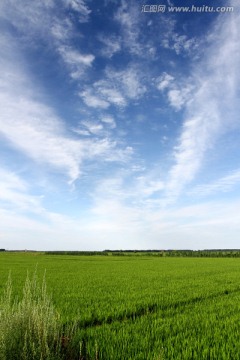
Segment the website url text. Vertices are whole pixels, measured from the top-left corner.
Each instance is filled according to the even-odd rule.
[[[176,6],[156,5],[142,5],[142,9],[141,12],[148,13],[163,13],[167,12],[172,13],[180,13],[182,12],[187,13],[185,12],[194,13],[223,13],[232,12],[234,11],[234,7],[230,7],[224,6],[220,7],[206,6],[208,5],[196,6],[195,5],[189,6],[184,6],[180,7]]]

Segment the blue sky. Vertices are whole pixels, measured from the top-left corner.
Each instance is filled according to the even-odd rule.
[[[224,2],[207,1],[209,6],[233,6],[233,12],[212,13],[202,12],[142,12],[142,5],[203,6],[202,1],[187,2],[171,0],[154,3],[136,0],[127,1],[59,0],[2,0],[0,6],[0,246],[7,249],[68,250],[140,249],[175,249],[240,248],[240,117],[240,41],[240,18],[238,1]]]

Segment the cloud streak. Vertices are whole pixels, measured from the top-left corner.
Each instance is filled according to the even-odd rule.
[[[87,67],[91,66],[95,58],[92,54],[82,54],[78,51],[69,47],[70,46],[65,46],[61,45],[58,49],[65,63],[66,63],[70,70],[70,74],[73,79],[78,79],[84,72]]]
[[[196,196],[207,196],[221,193],[222,192],[224,193],[233,190],[236,186],[240,185],[240,170],[236,170],[229,174],[225,176],[224,176],[217,180],[208,184],[199,185],[197,186],[188,193],[191,197],[193,195]]]
[[[111,161],[125,161],[130,155],[130,148],[119,147],[116,140],[113,141],[107,137],[99,140],[97,138],[85,139],[80,139],[69,132],[63,119],[56,115],[55,111],[49,106],[44,104],[39,91],[33,84],[30,78],[19,64],[15,67],[15,60],[17,56],[17,49],[13,54],[8,52],[8,46],[2,37],[1,45],[2,43],[1,51],[4,55],[1,63],[3,71],[1,76],[0,99],[1,112],[0,119],[0,133],[8,142],[9,146],[21,151],[29,158],[40,164],[47,165],[56,170],[68,176],[71,182],[75,181],[81,174],[81,168],[83,161],[97,157]],[[86,122],[85,125],[92,135],[97,135],[104,125]]]
[[[135,101],[141,98],[147,91],[147,87],[145,86],[143,76],[137,66],[129,65],[126,69],[118,71],[111,68],[106,68],[104,74],[105,72],[105,78],[97,81],[93,83],[93,85],[89,86],[83,91],[78,94],[83,100],[87,106],[92,107],[103,109],[107,109],[111,105],[122,108],[126,107],[130,101]]]
[[[41,214],[43,210],[41,203],[41,196],[35,196],[29,194],[29,185],[24,180],[14,173],[9,171],[2,168],[0,171],[0,199],[1,203],[5,204],[6,207],[15,211],[36,213]]]
[[[189,83],[194,81],[195,89],[194,93],[189,93],[185,113],[185,119],[183,124],[182,131],[174,155],[175,163],[170,171],[170,178],[167,185],[168,197],[177,196],[187,184],[189,184],[195,177],[201,166],[206,154],[215,144],[217,139],[223,134],[230,130],[229,124],[233,123],[239,127],[239,120],[237,114],[232,110],[238,108],[239,94],[238,90],[239,76],[236,70],[240,62],[240,47],[238,39],[239,15],[236,14],[225,18],[219,17],[215,26],[214,35],[209,35],[210,46],[204,58],[195,69],[195,75],[189,79]]]
[[[73,10],[78,13],[79,21],[81,23],[85,23],[89,21],[89,17],[91,13],[91,11],[84,0],[64,0],[63,3],[63,5],[68,6]]]

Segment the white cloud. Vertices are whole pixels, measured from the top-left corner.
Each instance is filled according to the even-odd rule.
[[[8,21],[15,27],[23,31],[24,33],[30,31],[37,33],[40,35],[46,35],[48,31],[51,26],[51,21],[53,13],[52,10],[54,9],[55,5],[53,1],[42,0],[35,0],[34,2],[30,0],[22,0],[21,2],[13,0],[8,1],[4,0],[0,4],[0,17]]]
[[[185,34],[181,35],[175,30],[176,24],[177,23],[175,19],[171,18],[162,18],[162,23],[164,30],[162,39],[161,43],[164,48],[172,50],[178,55],[182,54],[183,55],[189,55],[193,56],[198,49],[200,45],[199,40],[198,42],[196,38],[190,38],[186,35]]]
[[[29,99],[23,99],[16,104],[16,98],[13,106],[13,98],[2,95],[0,95],[1,110],[2,109],[0,121],[1,126],[0,133],[5,136],[13,147],[21,151],[29,157],[41,164],[47,164],[63,173],[67,173],[71,181],[75,180],[80,176],[82,163],[85,160],[100,157],[107,161],[124,161],[128,158],[130,153],[128,149],[118,148],[118,144],[107,139],[103,139],[98,141],[93,139],[89,140],[77,140],[68,136],[67,131],[62,121],[55,115],[53,111],[42,104]],[[89,122],[85,122],[84,124],[88,132],[94,135],[98,135],[102,130],[102,125]]]
[[[5,204],[6,207],[9,207],[15,211],[27,211],[33,213],[42,213],[41,196],[35,196],[29,194],[29,185],[21,178],[16,174],[11,171],[6,170],[2,168],[0,171],[0,199],[1,203]]]
[[[63,57],[63,58],[66,62],[68,64],[72,66],[77,66],[82,65],[87,66],[91,66],[92,63],[95,57],[93,55],[89,54],[84,55],[79,52],[68,47],[63,46],[59,48],[59,51]]]
[[[192,181],[200,167],[206,152],[213,144],[216,137],[219,131],[217,108],[212,104],[208,103],[209,109],[202,109],[202,111],[199,115],[185,122],[181,136],[179,140],[179,145],[176,150],[175,155],[175,161],[176,163],[172,168],[170,172],[170,180],[168,184],[168,190],[175,196],[182,190],[183,186]]]
[[[101,53],[103,57],[104,56],[108,58],[111,58],[113,55],[121,50],[121,40],[119,36],[113,36],[115,35],[107,36],[101,35],[100,34],[99,39],[104,45],[105,46],[101,49]]]
[[[0,133],[5,136],[12,146],[22,151],[29,157],[40,163],[46,163],[53,166],[57,169],[66,171],[73,181],[80,175],[80,165],[81,161],[84,156],[84,144],[67,137],[64,133],[63,124],[52,111],[44,105],[36,102],[28,98],[23,98],[17,102],[15,98],[0,94],[0,100],[2,112],[0,120],[1,126]]]
[[[118,148],[118,144],[107,139],[103,139],[98,141],[93,139],[89,140],[76,140],[66,135],[66,130],[60,120],[51,111],[43,105],[32,101],[28,99],[23,101],[19,104],[12,106],[12,100],[2,96],[0,98],[2,113],[2,118],[0,119],[1,127],[0,133],[5,136],[12,146],[21,151],[29,157],[41,164],[47,164],[61,172],[67,173],[71,181],[75,181],[81,174],[81,168],[83,160],[92,159],[98,157],[102,158],[106,161],[127,161],[132,152],[130,149]],[[88,132],[94,135],[98,135],[102,130],[102,125],[89,122],[85,122],[85,126]],[[8,110],[11,106],[11,111]]]
[[[171,106],[177,110],[180,110],[185,105],[188,100],[190,95],[191,95],[190,89],[185,88],[185,89],[178,90],[180,89],[172,89],[168,91],[168,99]]]
[[[152,179],[148,176],[141,176],[136,179],[135,188],[138,194],[137,195],[137,196],[141,201],[143,196],[144,198],[149,197],[155,194],[160,192],[160,191],[164,190],[165,186],[165,184],[160,180]]]
[[[157,78],[155,82],[156,82],[157,89],[164,93],[166,92],[169,103],[174,109],[178,111],[182,109],[187,103],[187,102],[191,100],[194,87],[192,83],[190,82],[187,83],[186,80],[177,81],[173,76],[165,72],[162,75]]]
[[[118,73],[116,72],[112,72],[110,69],[109,72],[108,77],[118,81],[123,90],[124,94],[126,94],[127,97],[131,99],[139,99],[147,91],[146,87],[142,84],[142,74],[136,69],[132,66],[127,69]]]
[[[89,131],[85,129],[75,128],[73,128],[72,131],[77,134],[83,136],[89,136],[91,135]]]
[[[142,54],[142,47],[139,41],[139,7],[131,2],[127,3],[125,0],[121,0],[121,5],[116,13],[115,18],[120,24],[122,28],[123,43],[125,47],[129,50],[129,52],[135,55],[139,55]]]
[[[120,35],[121,33],[121,46],[123,50],[127,50],[132,56],[137,57],[144,58],[148,60],[156,60],[157,56],[157,46],[153,46],[153,41],[145,36],[146,27],[152,25],[151,21],[146,22],[146,19],[141,12],[141,4],[135,1],[130,1],[122,0],[120,5],[117,10],[114,18],[121,28]]]
[[[228,175],[222,177],[215,181],[208,184],[205,184],[199,185],[194,188],[188,192],[189,195],[200,196],[208,196],[212,194],[218,194],[222,192],[228,192],[232,190],[238,185],[240,185],[240,170],[235,170],[237,171],[234,171]]]
[[[189,39],[186,35],[180,35],[176,33],[173,33],[172,36],[172,43],[170,46],[170,48],[174,49],[176,53],[178,55],[185,52],[187,53],[191,53],[192,51],[197,49],[198,45],[198,44],[195,38],[193,38]]]
[[[17,48],[13,46],[9,47],[9,39],[5,39],[1,38],[1,66],[3,71],[0,77],[0,105],[1,109],[0,120],[0,134],[8,141],[8,146],[24,153],[27,157],[44,166],[47,171],[46,164],[51,170],[56,170],[68,176],[71,182],[75,181],[80,175],[83,161],[98,157],[103,158],[109,161],[127,161],[131,152],[128,148],[124,148],[115,141],[105,138],[100,140],[92,138],[90,139],[79,139],[71,136],[63,119],[56,115],[55,111],[50,106],[45,105],[41,95],[41,91],[34,85],[21,62],[16,60],[19,58]],[[103,125],[101,124],[86,123],[85,127],[87,131],[94,135],[100,131]]]
[[[68,6],[73,10],[77,12],[78,12],[79,20],[80,23],[85,23],[89,21],[89,16],[91,12],[91,11],[86,4],[87,3],[83,0],[63,0],[63,4]]]
[[[142,210],[136,207],[125,204],[119,199],[112,198],[106,199],[99,194],[93,198],[94,203],[91,211],[81,218],[72,219],[66,216],[56,213],[45,213],[46,221],[41,222],[8,210],[0,209],[1,233],[1,246],[7,248],[23,249],[23,248],[44,250],[49,249],[56,250],[56,243],[58,249],[69,250],[97,250],[126,248],[147,249],[151,248],[168,249],[188,248],[192,249],[215,248],[237,248],[240,227],[239,219],[240,205],[239,201],[231,202],[208,203],[156,212],[146,208]],[[81,233],[81,241],[79,241],[79,233]],[[14,230],[12,225],[14,222]]]
[[[60,46],[59,48],[59,52],[65,62],[69,67],[71,72],[71,77],[75,79],[79,78],[84,72],[86,68],[87,67],[91,66],[95,58],[92,54],[82,54],[78,51],[70,48],[71,47],[65,46]]]
[[[100,80],[94,84],[94,88],[95,87],[98,94],[106,101],[116,106],[123,107],[127,105],[126,100],[123,93],[118,89],[114,88],[112,81],[108,80]]]
[[[199,249],[213,247],[219,248],[236,247],[236,240],[240,229],[239,220],[239,213],[240,205],[239,201],[233,202],[231,201],[209,202],[197,205],[174,207],[160,209],[158,200],[158,204],[154,205],[154,201],[150,197],[156,195],[165,188],[162,182],[147,176],[138,177],[133,186],[128,184],[128,175],[123,171],[115,174],[115,176],[99,180],[95,190],[92,195],[93,202],[93,206],[91,210],[92,218],[89,215],[90,223],[94,224],[93,228],[102,233],[106,243],[112,244],[111,248],[119,248],[119,243],[121,247],[126,244],[120,240],[123,235],[126,240],[127,248],[186,248]],[[229,234],[232,234],[232,241],[226,242],[226,238],[229,239]],[[147,239],[145,244],[144,239]]]
[[[134,248],[138,249],[149,248],[167,249],[165,248],[189,248],[196,249],[209,248],[210,243],[212,248],[236,247],[236,240],[240,231],[239,218],[240,205],[239,201],[211,202],[195,205],[161,210],[145,204],[134,203],[131,199],[131,192],[124,179],[124,173],[112,177],[99,180],[92,196],[93,206],[85,212],[84,216],[74,219],[59,213],[50,212],[41,207],[41,198],[29,194],[29,185],[15,174],[4,170],[0,172],[1,177],[0,186],[4,185],[4,189],[8,188],[12,192],[9,201],[13,206],[4,210],[0,208],[1,232],[3,239],[2,246],[9,248],[53,249],[57,241],[58,249],[72,250],[81,249],[93,250],[111,248]],[[139,186],[132,189],[135,199],[138,195],[143,198],[147,197],[161,190],[163,184],[146,177],[139,180]],[[24,211],[39,212],[41,216],[38,220],[25,216]],[[21,213],[14,211],[19,209],[18,205],[22,205]],[[15,232],[21,240],[17,243]],[[79,243],[79,232],[81,232],[81,243]],[[41,240],[45,238],[49,239],[47,243]],[[14,230],[12,226],[14,220]],[[0,197],[1,201],[5,200]]]
[[[71,37],[72,31],[72,25],[71,21],[67,18],[63,20],[60,20],[56,18],[55,21],[53,21],[51,29],[51,33],[53,37],[55,40],[56,41],[60,43],[66,43],[69,39]]]
[[[209,202],[197,205],[181,207],[177,209],[172,208],[168,210],[155,213],[155,216],[150,215],[150,222],[152,218],[152,223],[150,227],[151,231],[148,235],[156,241],[160,238],[162,239],[166,238],[168,240],[161,242],[163,248],[186,248],[193,249],[226,248],[238,248],[238,234],[240,230],[239,221],[239,215],[240,205],[239,201],[233,202],[224,201],[222,202]]]
[[[119,144],[115,141],[111,142],[106,138],[104,138],[97,141],[92,141],[88,143],[88,153],[90,158],[94,158],[94,156],[99,156],[100,154],[104,161],[105,162],[113,162],[117,161],[118,162],[129,163],[134,152],[133,148],[130,146],[123,147],[121,148],[117,146]]]
[[[109,115],[106,115],[102,117],[101,120],[102,122],[106,124],[111,128],[113,129],[116,128],[116,123],[113,117]]]
[[[131,65],[125,70],[120,71],[116,71],[112,69],[107,68],[105,71],[105,78],[101,80],[95,82],[92,86],[81,92],[79,94],[83,99],[86,104],[91,107],[107,108],[111,104],[118,107],[125,107],[130,100],[138,100],[146,93],[147,89],[143,82],[142,75],[139,69],[135,66]]]
[[[17,67],[14,62],[19,56],[16,48],[13,47],[15,55],[11,54],[8,47],[9,43],[5,46],[5,42],[3,38],[1,40],[1,64],[3,71],[1,76],[0,97],[1,110],[0,119],[0,134],[8,140],[10,146],[20,150],[29,157],[41,163],[46,163],[55,167],[66,171],[72,180],[76,179],[80,175],[79,167],[83,154],[83,144],[77,142],[67,137],[64,133],[64,125],[54,112],[54,111],[40,101],[37,101],[37,88],[33,92],[33,87],[19,61]]]
[[[83,121],[82,120],[81,125],[82,125],[92,134],[96,135],[101,134],[103,130],[103,126],[102,124],[87,120]]]
[[[211,45],[206,52],[205,56],[195,69],[195,73],[189,81],[190,83],[194,82],[194,90],[191,95],[191,101],[186,102],[186,117],[175,153],[175,163],[170,172],[170,179],[168,185],[169,195],[177,196],[184,186],[192,181],[196,175],[208,150],[215,144],[217,138],[228,131],[232,129],[232,123],[239,127],[239,119],[238,115],[239,103],[239,72],[237,71],[240,61],[240,47],[238,39],[239,15],[236,14],[231,17],[219,17],[214,30],[214,35],[211,33]]]
[[[21,2],[14,0],[4,0],[0,2],[0,17],[11,24],[11,26],[19,31],[19,39],[26,45],[33,36],[42,38],[47,43],[51,42],[52,46],[52,40],[55,40],[59,42],[66,42],[70,37],[73,27],[70,17],[67,18],[61,14],[62,9],[60,4],[53,0],[21,0]],[[69,6],[66,1],[62,1],[64,8]]]
[[[174,77],[171,75],[165,72],[163,74],[156,79],[156,82],[158,90],[162,91],[169,88],[174,80]]]
[[[81,92],[79,92],[79,95],[87,106],[95,108],[106,109],[110,106],[111,103],[118,106],[125,105],[125,102],[121,94],[116,90],[111,90],[107,81],[102,80],[94,84],[95,90],[94,92],[91,86],[85,90]]]
[[[12,26],[4,27],[4,32],[11,34],[11,28],[17,29],[19,33],[18,38],[25,51],[34,41],[34,47],[38,46],[38,39],[41,39],[40,44],[44,43],[51,47],[52,50],[59,54],[70,72],[70,76],[74,79],[78,79],[85,72],[87,68],[91,66],[95,58],[93,54],[86,54],[76,49],[73,39],[76,34],[76,30],[74,26],[74,22],[70,16],[66,17],[63,11],[67,9],[69,14],[73,11],[78,12],[79,22],[86,22],[91,12],[83,0],[72,0],[62,1],[62,4],[58,4],[54,1],[46,0],[36,0],[32,1],[28,0],[22,0],[21,3],[15,0],[7,1],[4,0],[0,5],[0,16]]]
[[[27,186],[26,182],[22,180],[19,176],[17,176],[14,172],[5,170],[6,169],[1,168],[0,171],[0,187],[1,189],[0,196],[4,196],[4,190],[2,189],[7,189],[5,188],[16,190],[22,192],[26,191],[27,187]]]
[[[88,89],[79,93],[79,96],[83,98],[83,100],[87,106],[95,108],[107,109],[110,105],[109,102],[99,96],[98,96],[94,94],[93,96],[91,89]]]

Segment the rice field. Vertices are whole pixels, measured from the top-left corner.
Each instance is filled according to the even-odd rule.
[[[40,280],[46,271],[47,292],[51,295],[53,306],[59,314],[59,318],[64,327],[74,323],[75,328],[74,341],[78,350],[77,359],[129,360],[182,359],[209,359],[240,359],[240,258],[200,258],[137,256],[93,256],[49,255],[38,253],[12,253],[2,252],[0,256],[0,295],[2,295],[10,271],[14,296],[21,300],[23,287],[27,273],[32,274],[36,271]]]

